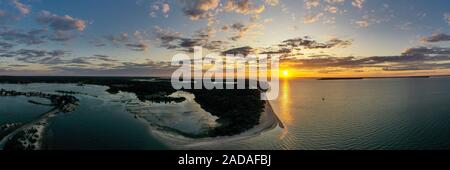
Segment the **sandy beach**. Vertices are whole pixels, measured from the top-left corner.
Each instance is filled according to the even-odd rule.
[[[274,112],[269,102],[266,102],[264,111],[260,114],[260,123],[252,128],[240,134],[235,135],[231,136],[225,136],[204,138],[198,139],[189,138],[176,134],[164,131],[161,131],[151,126],[150,129],[151,133],[157,137],[162,141],[167,144],[171,147],[178,149],[194,149],[198,147],[209,145],[220,145],[220,144],[238,140],[241,140],[257,136],[278,126],[284,128],[283,124]]]

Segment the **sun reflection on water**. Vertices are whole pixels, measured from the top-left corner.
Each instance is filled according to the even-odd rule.
[[[291,125],[293,121],[293,117],[290,111],[290,109],[292,106],[291,100],[290,97],[290,86],[288,78],[281,81],[280,96],[278,100],[279,110],[278,116],[283,123],[284,124],[284,128],[283,131],[280,136],[280,139],[283,139],[286,134],[287,134],[289,125]]]

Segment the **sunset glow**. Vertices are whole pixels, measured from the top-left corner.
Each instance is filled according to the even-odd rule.
[[[174,54],[182,53],[192,56],[194,46],[204,47],[203,54],[214,53],[225,56],[227,54],[257,54],[280,55],[280,64],[289,67],[290,72],[281,74],[284,77],[308,77],[393,76],[438,75],[450,74],[449,44],[450,10],[446,0],[426,1],[397,0],[393,1],[364,1],[342,0],[337,1],[303,0],[249,1],[231,0],[178,1],[116,0],[108,1],[108,7],[97,8],[104,5],[104,1],[79,0],[75,1],[46,1],[5,0],[0,6],[0,75],[86,75],[131,76],[169,76],[177,67],[169,65]]]
[[[287,70],[283,70],[282,75],[282,77],[287,78],[289,77],[289,71]]]

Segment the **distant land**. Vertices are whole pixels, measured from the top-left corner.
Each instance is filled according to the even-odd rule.
[[[450,75],[439,75],[437,76],[404,76],[386,77],[334,77],[318,78],[315,79],[319,80],[353,80],[370,79],[387,79],[404,78],[424,78],[441,77],[450,77]]]

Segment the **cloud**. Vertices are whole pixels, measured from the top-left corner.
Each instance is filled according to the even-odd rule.
[[[34,29],[27,32],[25,32],[18,30],[10,30],[0,31],[0,38],[4,40],[21,44],[32,45],[41,44],[45,42],[45,39],[49,38],[47,34],[46,36],[47,30],[43,29]]]
[[[320,43],[314,40],[312,40],[308,37],[303,37],[305,38],[295,38],[284,40],[281,44],[277,45],[284,48],[287,48],[297,50],[301,50],[301,48],[308,49],[322,49],[338,47],[342,47],[344,48],[351,45],[353,41],[349,40],[343,40],[335,38],[333,38],[324,43]]]
[[[420,56],[377,56],[357,59],[356,57],[329,57],[321,58],[309,58],[305,59],[289,58],[282,59],[281,62],[287,63],[291,67],[296,67],[304,69],[314,69],[337,68],[353,68],[353,69],[366,67],[379,68],[395,68],[400,66],[403,68],[408,68],[405,66],[413,66],[416,68],[422,65],[427,65],[438,64],[438,61],[443,61],[447,62],[450,61],[450,57],[442,57]],[[429,64],[429,61],[432,61],[436,63]]]
[[[307,24],[312,23],[313,23],[317,22],[320,18],[324,16],[324,14],[320,12],[321,13],[313,14],[312,14],[304,16],[303,21],[303,23]]]
[[[241,22],[236,22],[236,23],[226,26],[222,27],[222,30],[228,30],[228,29],[234,32],[234,34],[230,39],[234,41],[237,41],[244,37],[246,34],[254,30],[263,27],[258,23],[254,22],[248,23],[250,24],[245,24]]]
[[[260,54],[277,55],[277,54],[282,55],[290,54],[293,50],[288,48],[271,49],[270,49],[271,48],[267,49],[260,53]]]
[[[155,76],[165,76],[169,75],[179,67],[170,66],[170,62],[159,62],[148,60],[142,63],[132,62],[118,62],[114,64],[103,63],[87,67],[83,67],[83,65],[74,65],[56,66],[52,66],[51,69],[60,74],[71,75],[87,75],[94,76],[92,75],[99,76],[128,76],[132,75],[137,76],[148,76],[150,73]]]
[[[173,32],[168,30],[169,29],[164,29],[158,26],[155,26],[154,31],[155,34],[157,38],[160,42],[160,46],[167,49],[173,49],[177,48],[177,45],[175,44],[178,40],[182,39],[182,37],[181,33],[177,32]]]
[[[29,49],[18,49],[20,50],[13,51],[9,51],[5,53],[0,53],[0,57],[14,57],[19,61],[26,62],[24,63],[45,64],[60,64],[64,62],[61,58],[69,54],[69,52],[61,50],[57,50],[49,51],[45,50]]]
[[[16,45],[11,43],[5,42],[0,41],[0,53],[1,53],[5,52],[9,50],[15,46]]]
[[[326,11],[330,13],[336,13],[340,10],[336,7],[332,6],[328,6],[325,8],[325,12]]]
[[[414,47],[416,48],[412,48],[406,49],[403,53],[403,55],[437,55],[441,54],[446,55],[450,55],[450,48],[436,47]]]
[[[265,0],[265,3],[271,6],[277,6],[279,4],[279,0]]]
[[[450,13],[445,13],[444,15],[444,19],[448,24],[450,27]]]
[[[131,49],[131,50],[136,51],[147,51],[149,47],[149,45],[145,43],[136,43],[132,44],[130,43],[125,45]]]
[[[14,52],[15,53],[17,57],[21,57],[30,59],[31,58],[39,58],[48,56],[51,57],[61,57],[69,53],[67,52],[62,50],[58,50],[48,51],[44,50],[26,49],[20,49]]]
[[[241,23],[235,23],[231,25],[230,28],[236,32],[236,35],[230,38],[234,41],[236,41],[240,39],[244,36],[244,34],[248,32],[249,29],[250,28],[245,25]]]
[[[111,43],[115,45],[119,45],[119,44],[128,42],[129,40],[129,38],[128,33],[124,32],[121,33],[117,35],[108,35],[103,37]]]
[[[382,68],[383,71],[408,71],[427,70],[432,70],[445,69],[449,69],[450,67],[450,63],[423,63],[421,64],[407,64],[405,65],[401,64],[394,66],[387,66]]]
[[[320,0],[304,0],[304,7],[307,9],[311,9],[319,6],[320,4]]]
[[[105,55],[95,55],[88,57],[67,58],[72,54],[68,51],[62,50],[54,50],[32,49],[17,49],[19,50],[4,52],[6,53],[0,53],[0,57],[5,57],[14,58],[18,61],[29,64],[38,64],[42,65],[46,67],[57,67],[61,65],[68,66],[68,65],[81,67],[96,67],[93,61],[98,64],[104,64],[117,65],[118,60],[113,59],[109,56]]]
[[[345,48],[353,43],[351,40],[344,40],[333,38],[323,43],[320,43],[314,40],[312,40],[308,37],[304,37],[302,38],[294,38],[285,40],[278,44],[273,47],[265,48],[257,48],[246,46],[225,50],[221,52],[222,55],[231,54],[235,55],[240,54],[245,56],[249,54],[260,54],[277,55],[281,55],[281,58],[287,58],[293,56],[304,55],[298,51],[305,49],[318,49],[341,48]],[[316,55],[320,57],[325,55]]]
[[[0,9],[0,23],[4,23],[3,24],[19,20],[20,19],[31,12],[31,8],[28,6],[22,3],[18,0],[8,0],[9,2],[9,3],[5,1],[6,2],[5,5],[11,8],[8,8],[13,10],[4,10]],[[0,4],[2,4],[1,1]]]
[[[253,48],[249,46],[243,46],[245,47],[240,47],[226,50],[221,52],[221,53],[223,56],[230,55],[241,55],[246,56],[250,54],[255,53],[256,49]]]
[[[17,29],[13,30],[9,29],[9,30],[0,31],[0,39],[2,39],[6,41],[14,42],[19,44],[32,45],[36,45],[45,43],[48,41],[65,42],[70,40],[76,38],[76,34],[66,31],[56,31],[50,32],[46,29],[32,29],[28,31],[25,31]]]
[[[74,30],[83,31],[86,27],[86,21],[80,19],[74,18],[68,15],[63,16],[59,16],[48,11],[43,10],[39,13],[37,18],[35,19],[38,23],[47,25],[51,28],[56,31],[70,31]]]
[[[368,15],[363,15],[361,19],[357,21],[353,22],[360,28],[365,28],[369,27],[372,23],[379,22],[381,21],[377,21],[375,18]]]
[[[368,20],[358,20],[360,21],[356,21],[355,24],[359,25],[357,26],[361,28],[365,28],[369,27],[370,24]]]
[[[116,35],[111,35],[103,36],[103,37],[91,40],[90,43],[91,43],[98,47],[106,46],[105,42],[103,41],[105,40],[110,44],[118,47],[123,46],[133,51],[146,51],[149,49],[150,45],[148,38],[148,34],[146,32],[136,31],[130,36],[127,32],[123,32]]]
[[[171,9],[171,5],[170,7],[169,3],[160,1],[154,1],[150,6],[150,10],[149,15],[153,18],[157,17],[157,12],[159,12],[160,11],[167,19],[169,13]]]
[[[281,54],[280,61],[283,65],[286,65],[291,68],[310,69],[315,69],[323,73],[335,72],[334,70],[338,70],[343,71],[347,69],[355,69],[360,71],[363,68],[372,68],[384,71],[395,71],[418,70],[450,69],[450,48],[446,47],[415,47],[406,49],[401,55],[385,56],[355,57],[354,56],[342,57],[336,57],[325,54],[318,55],[306,58],[298,57],[300,49],[325,49],[339,47],[344,48],[352,44],[352,40],[343,40],[334,38],[322,43],[312,40],[308,37],[303,37],[301,38],[294,38],[283,41],[274,48],[258,49],[253,47],[247,46],[229,49],[221,52],[222,55],[231,54],[241,54],[245,56],[249,54],[267,54],[271,55],[276,54]]]
[[[186,37],[181,34],[182,33],[169,31],[168,29],[163,29],[157,26],[153,29],[161,48],[162,47],[168,49],[173,49],[188,52],[193,52],[193,46],[201,46],[206,49],[216,51],[222,49],[226,42],[223,41],[211,40],[210,39],[215,30],[211,28],[202,29],[195,32],[197,33],[191,37]]]
[[[20,2],[18,1],[20,0],[12,0],[12,2],[16,8],[20,13],[20,14],[25,15],[30,13],[31,9],[26,5]]]
[[[165,15],[166,14],[170,11],[170,5],[168,3],[164,3],[162,6],[162,11]]]
[[[191,20],[195,20],[209,18],[214,16],[214,13],[211,11],[217,8],[219,6],[220,0],[196,0],[194,1],[182,1],[186,4],[185,5],[183,9],[184,14],[190,18]]]
[[[352,0],[352,4],[355,8],[356,7],[360,9],[363,8],[363,3],[364,5],[365,0]]]
[[[417,47],[415,48],[410,48],[400,55],[394,56],[380,56],[362,57],[358,58],[353,56],[347,57],[335,57],[326,55],[324,56],[312,58],[297,58],[293,57],[289,58],[281,58],[281,62],[282,62],[290,67],[296,67],[304,69],[322,69],[335,68],[358,69],[366,67],[373,68],[379,68],[385,71],[395,71],[418,70],[450,69],[450,48],[434,47]]]
[[[428,37],[423,37],[421,40],[422,42],[427,43],[433,43],[437,42],[450,41],[450,35],[443,33],[439,33],[437,34],[433,34],[432,36]]]
[[[107,55],[104,55],[97,54],[93,55],[92,59],[93,59],[109,62],[117,62],[117,60],[113,59],[111,59],[111,57]]]
[[[246,14],[244,15],[251,14],[258,14],[262,13],[265,9],[265,6],[263,5],[256,6],[249,0],[227,0],[226,5],[225,3],[224,10],[227,12],[235,12],[241,14]]]
[[[332,4],[336,4],[345,2],[345,0],[325,0],[327,3]]]

